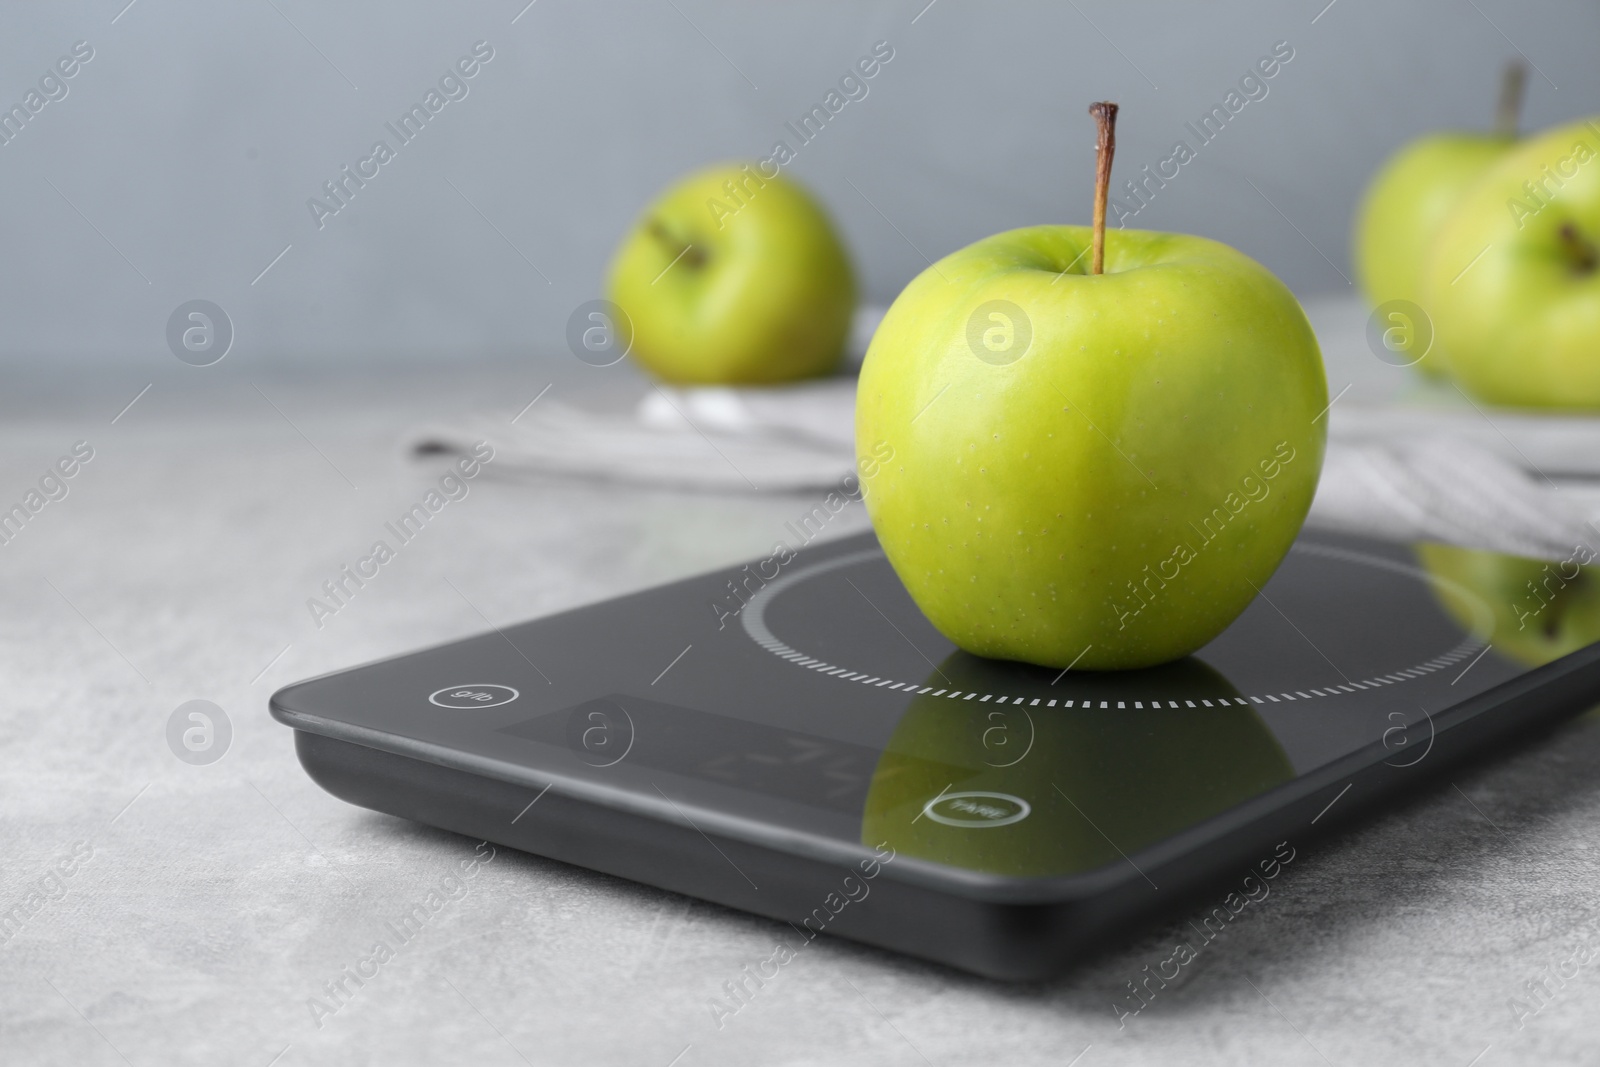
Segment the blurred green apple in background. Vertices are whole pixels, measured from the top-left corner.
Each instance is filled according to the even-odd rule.
[[[1424,299],[1424,276],[1433,242],[1462,195],[1516,144],[1516,124],[1526,69],[1518,62],[1506,66],[1497,129],[1492,132],[1441,132],[1412,141],[1388,159],[1370,183],[1358,211],[1354,235],[1353,259],[1359,283],[1370,304],[1378,309],[1395,300],[1420,305]],[[1437,351],[1428,359],[1432,331],[1413,330],[1414,322],[1385,322],[1401,328],[1384,336],[1395,356],[1434,376],[1446,373]],[[1423,350],[1411,352],[1413,343]]]
[[[1546,562],[1502,554],[1439,544],[1419,544],[1415,550],[1427,573],[1442,581],[1432,584],[1433,592],[1450,615],[1470,631],[1481,628],[1485,610],[1492,621],[1492,633],[1483,635],[1496,649],[1525,664],[1539,666],[1600,640],[1600,567],[1590,566],[1595,554],[1581,545],[1563,562]]]
[[[1126,676],[1068,674],[1071,684],[1049,685],[1056,672],[1040,669],[1028,687],[1027,672],[959,652],[947,657],[923,684],[937,688],[984,692],[1073,693],[1077,707],[1030,707],[918,696],[899,722],[873,774],[863,815],[862,842],[875,845],[886,840],[898,853],[988,873],[1015,876],[1046,876],[1082,872],[1121,861],[1123,856],[1290,779],[1294,769],[1274,736],[1252,706],[1230,703],[1239,693],[1211,667],[1191,657],[1138,673],[1139,686],[1130,688]],[[1125,709],[1083,708],[1084,695],[1124,700]],[[1148,701],[1195,701],[1197,708],[1151,708]],[[1141,709],[1125,698],[1136,690],[1146,701]],[[1201,699],[1215,699],[1217,707],[1200,706]]]
[[[1600,123],[1585,119],[1530,138],[1490,169],[1461,199],[1440,232],[1428,265],[1423,305],[1432,317],[1448,369],[1466,390],[1482,400],[1507,406],[1600,409],[1600,168]]]
[[[768,384],[824,375],[836,368],[842,355],[856,299],[855,281],[847,253],[823,209],[801,186],[780,174],[765,178],[754,166],[729,164],[690,174],[652,203],[618,249],[609,270],[608,297],[630,318],[633,356],[646,370],[671,383]]]

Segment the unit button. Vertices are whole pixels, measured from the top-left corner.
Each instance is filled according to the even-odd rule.
[[[477,709],[494,707],[510,703],[519,697],[519,691],[509,686],[490,684],[467,684],[447,687],[438,690],[429,696],[429,702],[440,707],[452,709]]]

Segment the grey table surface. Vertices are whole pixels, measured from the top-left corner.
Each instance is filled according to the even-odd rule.
[[[512,417],[545,386],[575,402],[627,403],[640,381],[522,358],[341,378],[310,367],[300,377],[268,376],[243,356],[204,371],[149,362],[94,382],[16,381],[0,403],[0,496],[8,505],[78,439],[91,442],[95,457],[11,543],[1,547],[0,910],[21,906],[26,919],[0,940],[0,1062],[7,1064],[678,1064],[1435,1064],[1578,1063],[1600,1059],[1600,958],[1575,969],[1574,949],[1600,951],[1595,885],[1600,869],[1600,720],[1592,715],[1340,837],[1302,842],[1284,874],[1138,1015],[1118,1020],[1128,983],[1169,955],[1192,915],[1152,926],[1051,984],[1009,987],[834,939],[818,939],[720,1028],[708,1007],[727,981],[772,952],[783,925],[504,848],[333,1013],[325,985],[369,954],[394,920],[474,856],[474,841],[346,805],[321,791],[297,766],[288,731],[265,714],[269,692],[294,679],[471,633],[761,554],[808,501],[793,497],[692,495],[541,479],[481,480],[319,630],[304,602],[439,474],[399,455],[399,437],[418,422],[473,409]],[[181,763],[167,747],[167,718],[189,699],[214,700],[233,725],[227,754],[204,767]],[[1331,382],[1356,381],[1348,402],[1401,388],[1352,343],[1328,356]],[[839,517],[837,534],[867,528],[856,505]]]

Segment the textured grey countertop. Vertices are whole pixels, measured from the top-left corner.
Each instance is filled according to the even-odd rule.
[[[385,927],[475,857],[473,841],[344,805],[321,791],[297,766],[288,732],[265,714],[267,694],[287,681],[660,582],[763,552],[803,500],[664,493],[540,480],[477,482],[319,631],[304,604],[324,579],[365,551],[384,521],[414,501],[439,471],[399,459],[396,440],[416,422],[472,408],[515,415],[553,376],[529,361],[444,373],[399,369],[370,381],[266,378],[241,359],[200,373],[184,366],[67,385],[33,382],[0,402],[0,498],[8,505],[80,439],[95,456],[0,554],[0,651],[5,689],[0,701],[0,910],[21,907],[24,921],[0,932],[0,1062],[7,1064],[637,1064],[1136,1064],[1582,1063],[1600,1059],[1600,853],[1600,719],[1592,716],[1340,838],[1299,843],[1293,864],[1150,1003],[1120,1025],[1114,1005],[1188,933],[1186,917],[1157,925],[1049,986],[1007,987],[828,938],[811,944],[719,1030],[708,1007],[726,981],[772,952],[782,925],[505,849],[479,864],[415,937],[399,945]],[[190,699],[214,700],[232,721],[232,744],[219,762],[191,767],[168,750],[167,718]],[[399,947],[334,1011],[325,985],[371,954],[380,937]],[[624,400],[633,382],[601,386],[570,369],[556,373],[555,391]],[[835,524],[840,533],[866,528],[858,505]],[[153,388],[111,422],[147,380]]]

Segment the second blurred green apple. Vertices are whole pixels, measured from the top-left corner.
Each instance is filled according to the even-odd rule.
[[[764,177],[755,166],[727,164],[688,175],[650,204],[617,251],[609,271],[608,296],[631,320],[633,357],[644,369],[669,382],[703,384],[769,384],[824,375],[835,369],[843,353],[856,299],[855,280],[846,250],[821,206],[799,184],[779,174]]]
[[[1465,193],[1516,143],[1515,122],[1525,75],[1520,65],[1512,64],[1504,75],[1499,127],[1492,132],[1452,131],[1426,136],[1409,143],[1388,159],[1369,185],[1357,214],[1353,251],[1358,280],[1370,304],[1379,309],[1396,300],[1421,305],[1424,300],[1424,278],[1432,247],[1443,225]],[[1442,359],[1428,357],[1428,350],[1410,351],[1410,345],[1427,346],[1434,332],[1414,330],[1412,322],[1395,322],[1404,329],[1384,335],[1397,357],[1434,376],[1446,373]]]
[[[1558,127],[1525,141],[1471,188],[1443,226],[1431,252],[1423,304],[1433,318],[1448,369],[1466,391],[1489,403],[1532,408],[1600,409],[1600,161],[1600,120],[1588,119]]]

